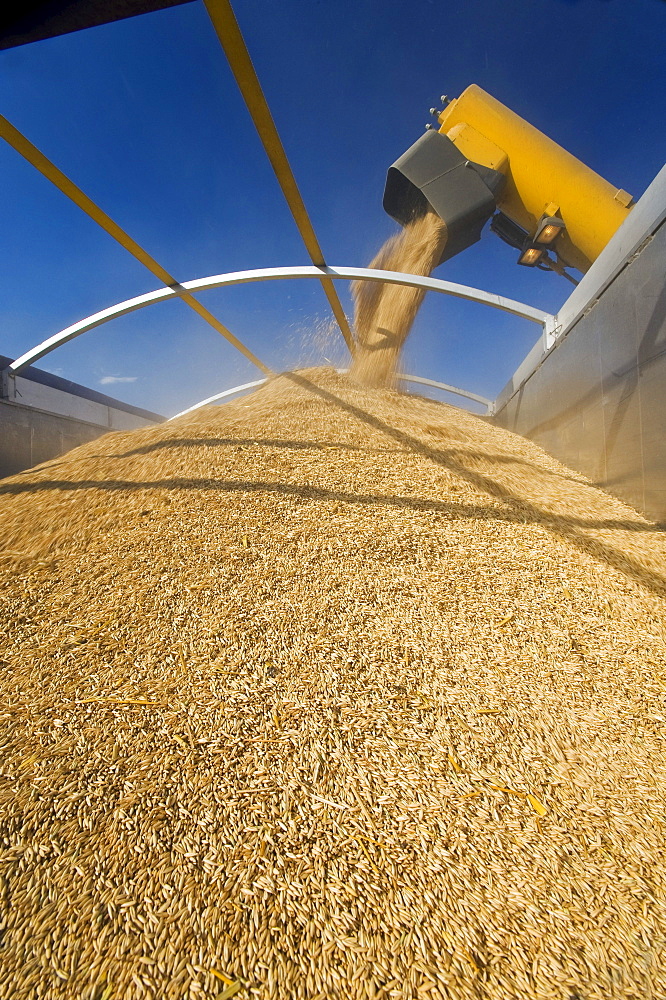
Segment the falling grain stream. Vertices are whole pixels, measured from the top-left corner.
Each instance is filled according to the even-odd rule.
[[[425,294],[423,289],[394,284],[360,281],[353,284],[354,310],[354,326],[357,346],[349,374],[355,382],[370,387],[390,386],[402,348],[411,329]],[[414,219],[386,241],[370,264],[370,268],[428,276],[439,263],[446,244],[447,232],[444,222],[432,210]]]
[[[666,997],[665,787],[664,727],[666,547],[663,531],[526,441],[462,410],[379,388],[364,388],[323,368],[273,378],[250,397],[151,428],[107,435],[46,464],[0,482],[0,997],[5,1000],[255,997],[261,1000],[363,1000],[375,998],[608,1000]]]

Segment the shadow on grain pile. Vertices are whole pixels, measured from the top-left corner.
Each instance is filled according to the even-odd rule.
[[[0,485],[2,644],[0,727],[0,997],[81,998],[146,997],[371,998],[628,998],[662,994],[664,987],[664,595],[665,537],[654,525],[522,439],[462,410],[384,390],[364,390],[326,369],[280,375],[245,399],[149,429],[107,436]]]

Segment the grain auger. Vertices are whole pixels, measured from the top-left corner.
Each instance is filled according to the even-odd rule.
[[[441,98],[444,110],[430,109],[440,127],[426,126],[426,132],[389,168],[383,203],[388,214],[403,225],[432,208],[447,224],[448,239],[440,264],[478,241],[485,224],[491,219],[490,230],[519,252],[518,264],[556,271],[573,280],[563,269],[569,266],[585,273],[633,208],[633,199],[626,191],[617,188],[475,84],[469,86],[458,99]]]

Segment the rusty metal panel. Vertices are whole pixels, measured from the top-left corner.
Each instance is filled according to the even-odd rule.
[[[666,523],[666,267],[666,225],[660,212],[658,228],[648,234],[592,302],[579,315],[563,337],[522,380],[519,389],[515,380],[498,400],[495,422],[537,442],[554,456],[657,521]]]

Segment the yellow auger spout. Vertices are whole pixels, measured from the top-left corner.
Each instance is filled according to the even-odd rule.
[[[490,228],[522,253],[519,262],[534,265],[547,258],[547,250],[554,251],[561,265],[587,270],[632,210],[632,196],[608,182],[563,148],[476,85],[470,85],[457,100],[453,100],[438,114],[439,130],[428,130],[389,170],[384,200],[385,210],[403,224],[430,206],[446,221],[450,237],[443,260],[449,258],[477,241],[487,220],[497,211]]]

